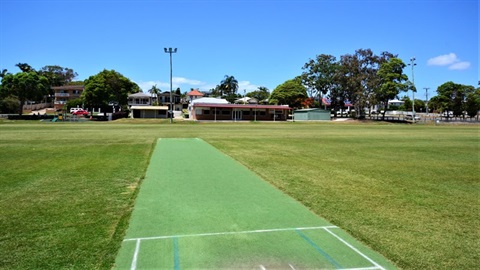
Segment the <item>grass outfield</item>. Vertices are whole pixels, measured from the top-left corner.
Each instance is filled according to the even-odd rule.
[[[479,126],[445,126],[331,123],[176,123],[172,125],[163,122],[143,120],[131,122],[127,120],[113,123],[72,123],[0,122],[0,255],[0,269],[110,268],[122,241],[138,186],[144,175],[155,140],[161,137],[199,137],[245,165],[256,173],[334,224],[342,228],[394,262],[403,269],[474,269],[478,267],[480,244],[479,160]]]

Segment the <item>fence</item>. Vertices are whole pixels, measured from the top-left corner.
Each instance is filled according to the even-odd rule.
[[[27,110],[33,111],[42,109],[50,107],[54,106],[53,105],[52,103],[39,103],[35,104],[32,104],[24,105],[23,108],[24,111]]]

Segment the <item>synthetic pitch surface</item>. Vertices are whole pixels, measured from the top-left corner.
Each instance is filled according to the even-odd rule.
[[[128,229],[115,263],[115,269],[320,269],[396,269],[385,258],[362,245],[339,228],[330,224],[310,211],[304,206],[270,185],[245,167],[207,143],[200,139],[159,139],[152,155],[148,169],[137,198]]]

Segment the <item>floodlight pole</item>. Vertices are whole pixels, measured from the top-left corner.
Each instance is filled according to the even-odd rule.
[[[170,123],[173,123],[173,107],[172,90],[172,53],[176,53],[177,52],[177,48],[172,49],[171,47],[169,48],[164,48],[164,52],[170,54],[170,107],[171,111],[170,116]]]
[[[412,66],[412,120],[414,124],[415,122],[415,114],[414,103],[415,99],[414,94],[415,90],[414,75],[414,67],[416,64],[415,62],[416,58],[414,57],[410,59],[410,64],[407,64]]]

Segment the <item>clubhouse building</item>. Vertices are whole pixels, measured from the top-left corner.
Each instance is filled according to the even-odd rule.
[[[194,100],[189,104],[188,111],[192,120],[229,121],[286,121],[291,110],[290,106],[284,105],[266,105],[246,103],[244,104],[230,104],[226,99],[210,98],[199,98]]]

